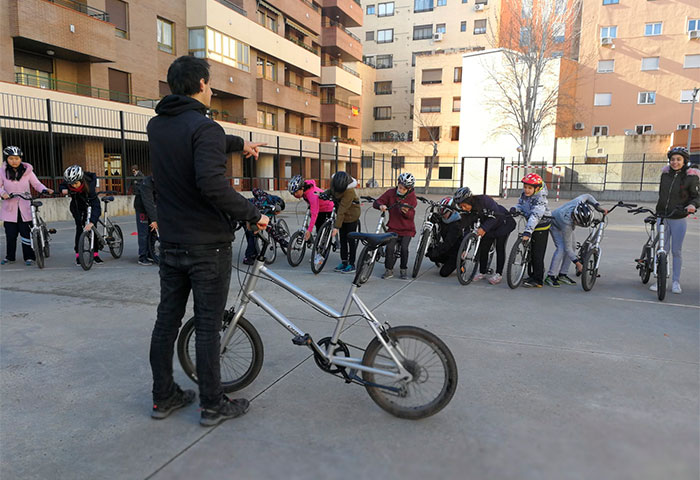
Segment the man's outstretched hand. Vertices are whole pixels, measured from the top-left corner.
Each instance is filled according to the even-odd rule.
[[[267,143],[255,143],[247,141],[244,141],[243,154],[246,159],[252,156],[257,160],[259,153],[259,147],[267,145]]]

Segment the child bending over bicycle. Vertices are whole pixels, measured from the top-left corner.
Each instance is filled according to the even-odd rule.
[[[543,288],[544,272],[544,260],[548,238],[548,232],[551,220],[543,220],[543,217],[550,215],[547,197],[547,189],[541,176],[532,173],[525,176],[521,181],[523,185],[523,192],[520,197],[517,205],[511,208],[511,212],[521,212],[528,219],[522,236],[523,242],[531,241],[531,267],[530,276],[523,283],[523,287]]]
[[[0,215],[5,230],[7,245],[6,257],[0,262],[2,265],[15,262],[17,236],[19,235],[21,239],[23,257],[27,266],[31,266],[35,260],[35,254],[31,242],[32,215],[30,201],[19,197],[10,198],[10,194],[21,194],[30,192],[30,186],[39,192],[53,193],[53,190],[49,189],[40,182],[33,171],[33,166],[22,161],[23,153],[19,147],[9,146],[3,149],[4,162],[0,176],[0,195],[3,200]]]
[[[395,252],[397,245],[400,249],[400,279],[408,279],[407,271],[408,263],[409,243],[416,233],[414,220],[417,201],[414,190],[415,178],[411,173],[406,172],[398,175],[397,187],[389,189],[374,202],[373,207],[382,211],[389,211],[388,231],[395,233],[399,236],[390,241],[386,247],[385,271],[381,278],[386,279],[393,277],[393,270],[396,260]]]
[[[469,187],[464,187],[457,190],[454,195],[454,203],[461,210],[469,213],[466,218],[468,229],[477,219],[481,222],[477,234],[482,237],[479,249],[479,272],[473,277],[474,282],[486,277],[487,273],[489,252],[494,241],[496,245],[496,272],[488,278],[489,283],[495,285],[501,282],[503,270],[506,259],[506,245],[509,235],[515,229],[516,224],[512,217],[508,215],[507,209],[497,203],[490,197],[486,195],[473,195]]]
[[[304,180],[301,175],[296,175],[290,179],[288,186],[289,192],[297,199],[303,199],[308,204],[310,213],[310,220],[308,228],[304,235],[304,241],[309,241],[315,225],[317,231],[329,217],[335,204],[330,200],[319,199],[318,194],[323,192],[322,188],[317,187],[314,179]]]
[[[261,214],[269,216],[277,214],[285,209],[285,202],[281,197],[270,194],[258,188],[253,188],[252,191],[253,196],[249,199]],[[255,242],[255,235],[247,228],[244,229],[247,242],[247,247],[244,256],[243,264],[247,265],[251,265],[255,262],[255,258],[258,253]]]
[[[426,252],[427,257],[440,268],[439,274],[443,277],[448,277],[457,267],[457,257],[460,244],[464,235],[466,221],[454,208],[453,198],[448,196],[444,198],[439,202],[441,206],[439,210],[441,225],[439,229],[440,237],[437,244]]]
[[[333,176],[331,180],[331,189],[325,193],[331,193],[338,203],[334,228],[332,233],[333,237],[340,234],[341,260],[340,264],[333,270],[343,273],[350,273],[355,272],[355,268],[357,244],[357,240],[352,240],[348,238],[348,234],[358,230],[359,220],[361,214],[360,201],[356,191],[358,182],[346,172],[342,171],[338,171]]]
[[[78,165],[71,165],[64,172],[64,181],[59,185],[58,190],[64,195],[71,195],[70,210],[75,222],[76,228],[74,245],[76,264],[80,265],[78,250],[78,244],[80,236],[82,232],[91,230],[97,223],[101,214],[101,207],[99,199],[96,192],[97,178],[95,173],[85,171]],[[99,256],[97,250],[94,253],[94,263],[99,264],[104,263]],[[91,207],[91,214],[89,220],[87,217],[88,207]]]
[[[576,226],[585,228],[590,226],[593,220],[593,214],[591,206],[597,211],[607,215],[607,210],[602,208],[593,196],[589,194],[583,194],[566,203],[552,212],[552,219],[550,231],[556,249],[552,258],[545,282],[549,286],[558,288],[561,284],[570,285],[575,285],[575,281],[568,276],[569,267],[571,263],[575,264],[578,273],[584,268],[578,256],[575,248],[574,230]]]

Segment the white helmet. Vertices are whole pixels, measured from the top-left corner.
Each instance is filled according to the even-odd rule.
[[[288,191],[292,194],[293,194],[301,188],[302,188],[303,179],[301,175],[294,175],[290,180],[288,184]]]
[[[405,173],[401,173],[398,177],[398,184],[402,185],[409,189],[413,188],[415,184],[415,179],[414,175],[408,172],[403,172]]]
[[[77,165],[70,165],[64,172],[64,178],[67,183],[72,184],[82,180],[83,178],[83,170],[81,166]]]

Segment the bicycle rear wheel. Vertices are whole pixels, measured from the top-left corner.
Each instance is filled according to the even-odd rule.
[[[281,250],[286,256],[290,238],[290,230],[285,220],[279,219],[277,222],[276,227],[277,240],[283,240],[283,242],[278,242]]]
[[[420,270],[421,264],[427,252],[428,247],[430,242],[430,238],[432,233],[430,229],[425,229],[422,233],[420,242],[417,251],[412,273],[412,278],[416,278]]]
[[[667,280],[668,264],[667,256],[666,252],[658,252],[657,257],[657,292],[658,300],[661,301],[665,300]]]
[[[460,284],[467,285],[471,283],[476,273],[478,266],[477,237],[474,233],[470,233],[465,236],[460,245],[457,256],[457,277]]]
[[[306,233],[302,231],[298,231],[291,235],[288,248],[286,253],[289,265],[293,267],[297,267],[302,262],[305,255],[306,243],[304,240],[304,235]]]
[[[112,256],[116,259],[120,258],[123,252],[124,246],[123,236],[121,228],[117,225],[113,225],[111,231],[108,230],[108,235],[112,238],[108,242],[109,249]]]
[[[41,233],[38,229],[34,229],[31,234],[32,247],[34,251],[36,263],[39,268],[43,269],[45,264],[44,259],[44,250],[41,239]]]
[[[94,233],[91,229],[90,231],[83,231],[79,237],[78,246],[78,256],[79,262],[82,268],[87,271],[92,267],[94,258],[93,250],[91,247],[92,240]]]
[[[647,284],[650,278],[653,268],[651,248],[648,244],[643,247],[641,258],[637,266],[641,280],[643,284]]]
[[[510,252],[507,267],[507,283],[511,289],[515,289],[520,285],[522,281],[529,262],[528,261],[529,243],[524,243],[520,237],[515,242]]]
[[[598,270],[597,266],[598,264],[599,252],[597,248],[589,248],[584,255],[582,261],[583,266],[581,284],[584,291],[590,291],[593,287],[596,281],[598,274]]]
[[[47,227],[42,221],[42,227],[41,225],[43,240],[43,244],[44,248],[43,249],[45,258],[49,258],[50,256],[50,248],[49,241],[50,235]]]
[[[277,246],[276,242],[272,236],[269,236],[269,242],[267,248],[264,253],[265,264],[269,265],[275,262],[277,254]],[[261,252],[263,245],[263,241],[258,234],[255,238],[257,252]]]
[[[154,263],[158,265],[160,260],[160,245],[159,234],[155,231],[149,230],[148,235],[148,249],[150,257],[153,259]]]
[[[333,226],[328,220],[321,227],[320,231],[318,232],[312,248],[311,269],[314,274],[320,273],[323,269],[328,259],[331,248],[331,238]]]
[[[378,248],[371,249],[367,246],[365,246],[362,251],[360,255],[358,280],[361,285],[367,282],[371,275],[375,264],[375,261],[378,255]]]
[[[363,378],[367,383],[365,387],[369,395],[382,409],[399,418],[412,419],[421,419],[435,414],[445,407],[450,401],[455,393],[458,381],[458,372],[456,362],[449,348],[435,335],[418,327],[408,326],[392,327],[385,332],[387,336],[402,360],[402,365],[415,377],[410,382],[396,381],[385,376],[367,372],[362,373]],[[363,365],[392,372],[398,372],[398,368],[392,358],[378,339],[374,337],[366,349],[362,361]],[[374,385],[381,385],[392,389],[383,388]]]
[[[487,274],[492,274],[496,271],[493,267],[493,263],[495,258],[496,258],[496,241],[494,240],[489,250],[486,271]]]
[[[258,333],[251,323],[242,317],[238,322],[236,329],[229,343],[220,355],[221,382],[223,390],[228,393],[242,389],[251,383],[258,375],[262,367],[264,354],[263,345]],[[194,317],[191,317],[182,328],[177,341],[177,350],[178,358],[185,374],[194,382],[198,383],[196,364],[196,355]],[[223,336],[228,327],[228,322],[226,317],[222,325],[221,335]],[[232,313],[227,312],[229,322]]]

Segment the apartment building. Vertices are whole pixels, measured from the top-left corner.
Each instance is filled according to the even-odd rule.
[[[356,0],[153,0],[146,2],[115,0],[1,0],[0,19],[0,83],[0,91],[44,99],[50,91],[69,93],[62,100],[77,104],[101,105],[105,108],[135,111],[128,104],[144,107],[143,115],[153,115],[152,109],[160,98],[170,93],[166,80],[167,68],[176,57],[188,54],[207,59],[211,66],[212,101],[211,116],[226,128],[266,138],[277,147],[277,154],[264,154],[261,162],[244,162],[238,156],[230,167],[232,176],[265,176],[280,180],[298,172],[316,178],[328,177],[336,162],[322,161],[323,154],[348,154],[355,146],[347,144],[352,138],[359,145],[361,122],[359,105],[362,83],[352,65],[362,59],[362,43],[347,28],[362,26],[363,12]],[[109,154],[104,147],[93,146],[91,158]],[[280,143],[297,151],[298,155],[280,155]],[[349,163],[345,168],[358,169]]]
[[[577,104],[573,133],[573,137],[654,134],[668,134],[680,129],[688,129],[693,89],[700,86],[700,4],[696,2],[645,0],[584,0],[578,77],[576,94]]]

